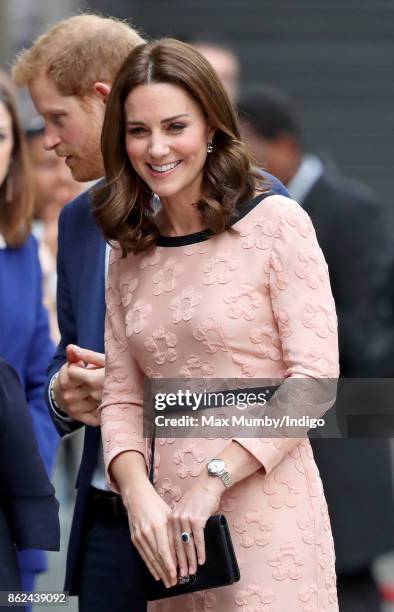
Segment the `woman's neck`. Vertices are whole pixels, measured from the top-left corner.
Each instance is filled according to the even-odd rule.
[[[190,203],[180,202],[173,199],[161,198],[161,209],[158,213],[157,220],[161,235],[168,236],[175,236],[191,234],[205,229],[201,216],[196,206],[197,198],[194,203]]]

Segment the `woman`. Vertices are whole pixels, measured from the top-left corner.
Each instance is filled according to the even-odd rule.
[[[41,275],[36,242],[30,234],[33,197],[23,135],[17,115],[11,86],[5,75],[0,75],[0,304],[0,356],[7,360],[17,371],[23,385],[42,457],[48,474],[53,466],[59,438],[49,416],[44,397],[46,370],[54,350],[49,334],[47,314],[42,304]],[[47,569],[45,554],[40,551],[24,551],[19,558],[22,574],[22,582],[24,590],[33,590],[36,574]]]
[[[308,440],[258,438],[161,440],[155,451],[156,485],[148,481],[149,445],[142,437],[143,378],[277,378],[284,379],[337,377],[338,371],[336,320],[327,269],[308,216],[295,202],[268,192],[240,140],[236,115],[218,79],[207,61],[195,49],[177,41],[165,39],[138,47],[126,60],[115,82],[107,106],[102,139],[107,182],[96,195],[95,214],[113,248],[110,261],[107,292],[106,371],[101,417],[105,459],[112,488],[119,491],[128,513],[132,539],[153,576],[169,586],[176,584],[177,575],[193,574],[205,558],[203,528],[208,517],[220,509],[227,517],[241,572],[241,582],[232,585],[150,604],[153,610],[205,610],[210,611],[253,610],[331,612],[337,610],[333,546],[324,496]],[[212,459],[221,459],[226,476],[212,477]],[[150,205],[153,192],[161,198],[162,209],[156,215]]]

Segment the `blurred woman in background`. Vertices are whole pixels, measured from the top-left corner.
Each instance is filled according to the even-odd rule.
[[[49,416],[44,397],[46,370],[54,349],[49,333],[48,317],[42,303],[41,272],[38,257],[36,241],[30,234],[33,199],[32,187],[23,134],[17,115],[11,84],[5,74],[0,74],[0,304],[0,356],[8,361],[18,373],[24,388],[42,458],[49,474],[52,468],[58,444],[58,435]],[[47,569],[45,555],[42,551],[28,550],[19,554],[23,590],[34,590],[36,574]]]

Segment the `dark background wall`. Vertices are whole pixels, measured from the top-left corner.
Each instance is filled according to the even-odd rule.
[[[199,33],[216,32],[227,40],[239,55],[242,67],[242,87],[248,87],[258,83],[269,83],[284,88],[298,100],[306,132],[308,148],[335,160],[340,170],[350,176],[363,179],[387,198],[392,198],[391,180],[394,173],[394,3],[390,0],[134,0],[117,0],[111,3],[106,0],[92,0],[84,5],[115,16],[131,18],[134,23],[151,37],[169,35],[189,37]]]

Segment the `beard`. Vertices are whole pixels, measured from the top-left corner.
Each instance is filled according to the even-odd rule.
[[[69,168],[74,179],[79,182],[86,182],[96,180],[100,178],[104,175],[104,170],[103,161],[100,149],[92,144],[87,143],[84,147],[77,152],[67,154],[66,164]]]

